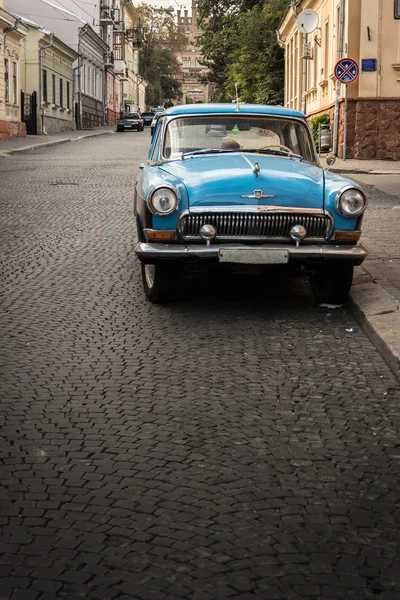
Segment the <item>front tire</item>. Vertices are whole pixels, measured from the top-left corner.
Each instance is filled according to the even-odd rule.
[[[171,301],[175,299],[181,273],[180,264],[160,261],[152,264],[150,263],[142,264],[142,275],[144,290],[149,301],[153,303],[162,303]]]
[[[344,304],[348,298],[352,284],[354,265],[343,264],[341,265],[327,265],[310,275],[310,283],[312,292],[316,300],[320,304]]]

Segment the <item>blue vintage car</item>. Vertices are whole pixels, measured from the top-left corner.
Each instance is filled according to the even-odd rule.
[[[135,192],[135,207],[138,241],[135,251],[142,264],[143,284],[148,299],[154,303],[173,299],[180,276],[193,262],[202,261],[210,267],[229,268],[247,265],[268,271],[268,265],[287,264],[298,267],[309,275],[312,290],[317,302],[340,304],[346,300],[351,286],[354,266],[362,263],[368,253],[359,243],[362,219],[367,203],[365,194],[354,182],[332,173],[320,166],[306,119],[302,113],[276,106],[220,104],[197,104],[169,108],[158,120],[146,164],[141,165]]]

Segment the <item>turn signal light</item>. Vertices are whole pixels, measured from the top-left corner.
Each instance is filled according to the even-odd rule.
[[[145,230],[145,233],[147,237],[148,241],[175,241],[176,237],[176,233],[175,230]]]
[[[361,231],[357,230],[353,231],[340,230],[336,230],[335,235],[335,239],[339,241],[355,242],[359,241],[359,240],[361,236]]]

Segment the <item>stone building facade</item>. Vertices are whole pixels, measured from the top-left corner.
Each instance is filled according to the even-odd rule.
[[[4,10],[4,1],[0,0],[0,140],[7,140],[13,138],[26,136],[26,126],[22,118],[21,97],[21,62],[20,58],[23,41],[27,33],[26,27],[13,16]]]
[[[357,61],[360,67],[359,79],[348,87],[348,105],[347,158],[400,160],[400,18],[396,18],[396,0],[387,0],[380,2],[373,0],[302,0],[295,9],[289,7],[279,30],[279,42],[285,50],[285,106],[300,110],[304,108],[307,116],[311,117],[322,114],[330,114],[333,129],[335,100],[339,90],[338,156],[342,156],[344,135],[344,84],[338,87],[334,74],[334,68],[339,58],[350,57]],[[297,31],[295,14],[306,8],[314,9],[320,18],[318,28],[306,37]],[[341,4],[343,7],[343,43],[340,47]],[[303,70],[306,66],[306,86],[303,90]],[[305,55],[310,58],[303,61]]]

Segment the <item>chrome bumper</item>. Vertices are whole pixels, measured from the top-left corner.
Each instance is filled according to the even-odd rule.
[[[263,248],[287,250],[289,254],[289,261],[304,260],[308,260],[349,261],[355,264],[361,264],[368,254],[365,248],[361,245],[349,246],[351,245],[338,245],[328,244],[322,245],[314,244],[297,246],[288,244],[267,244],[254,246],[250,246],[245,244],[213,244],[209,247],[204,244],[185,244],[181,245],[156,243],[152,244],[142,242],[137,244],[135,248],[135,252],[140,260],[147,262],[157,259],[193,260],[200,259],[218,259],[220,249],[227,248]]]

